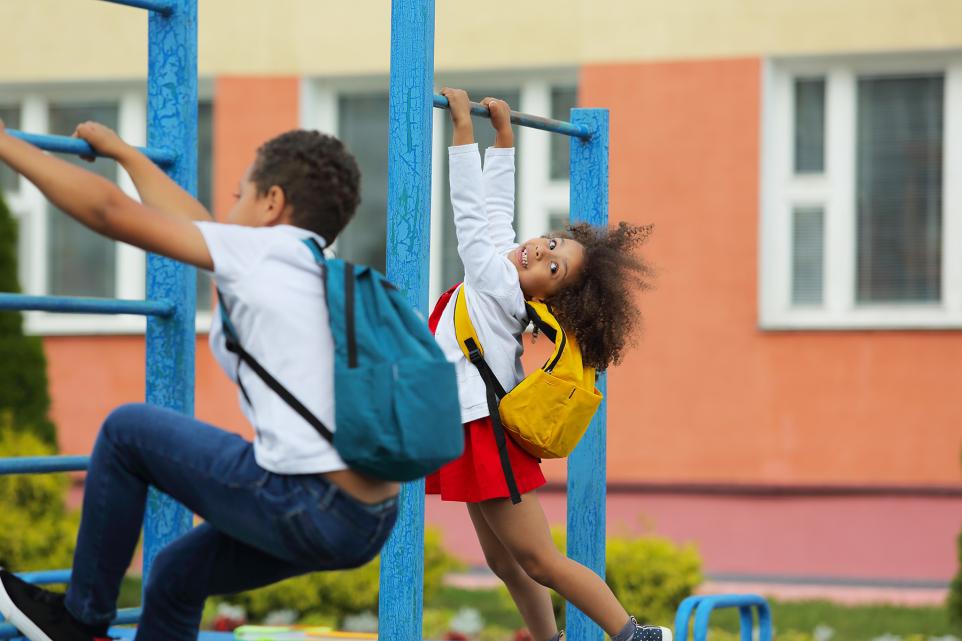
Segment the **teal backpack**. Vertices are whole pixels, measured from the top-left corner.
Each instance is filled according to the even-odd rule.
[[[243,348],[218,291],[226,345],[274,391],[334,446],[342,460],[352,469],[384,480],[409,481],[428,475],[462,454],[464,446],[455,370],[446,359],[422,318],[410,307],[400,292],[375,269],[335,259],[325,259],[320,245],[312,239],[302,241],[311,249],[325,279],[330,325],[335,345],[334,374],[336,432],[332,432]],[[250,401],[241,384],[242,394]]]

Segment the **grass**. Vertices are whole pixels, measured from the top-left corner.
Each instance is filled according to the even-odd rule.
[[[947,610],[943,607],[920,607],[877,605],[843,605],[825,601],[797,601],[783,602],[770,600],[776,633],[798,632],[810,636],[818,626],[826,626],[835,631],[830,641],[871,641],[886,634],[904,637],[919,635],[930,637],[953,635],[962,638],[962,631],[949,623]],[[454,610],[466,607],[477,609],[487,624],[513,630],[523,627],[522,620],[505,592],[496,590],[472,590],[444,587],[432,602],[425,603],[425,607]],[[738,633],[737,610],[720,610],[712,616],[710,627],[728,632]]]
[[[795,631],[812,633],[818,625],[828,626],[835,631],[831,641],[870,641],[887,634],[905,637],[910,635],[943,636],[953,634],[959,637],[962,633],[949,622],[946,607],[930,607],[882,605],[842,605],[826,601],[798,601],[786,602],[770,601],[774,625],[777,631]],[[738,630],[737,610],[721,611],[712,617],[712,626],[734,632]]]
[[[785,633],[801,633],[808,638],[818,626],[827,626],[834,631],[830,641],[871,641],[885,635],[893,635],[901,637],[936,637],[950,635],[962,638],[962,630],[950,623],[945,607],[930,607],[878,605],[843,605],[825,601],[796,601],[784,602],[769,600],[777,636],[792,636]],[[487,626],[494,626],[513,631],[525,626],[505,589],[472,590],[444,586],[436,597],[424,603],[425,608],[455,612],[463,608],[472,608],[478,611]],[[133,607],[140,605],[141,583],[140,578],[126,578],[122,586],[119,602],[120,607]],[[737,610],[726,609],[715,612],[711,620],[711,628],[734,634],[738,632]]]

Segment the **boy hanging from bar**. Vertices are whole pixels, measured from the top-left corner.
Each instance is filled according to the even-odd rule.
[[[123,405],[107,417],[97,438],[86,477],[83,509],[71,579],[65,596],[30,585],[6,570],[0,570],[0,612],[31,641],[89,641],[106,637],[122,579],[134,553],[142,524],[148,486],[152,485],[175,498],[206,521],[160,551],[147,578],[142,617],[135,637],[139,641],[195,641],[206,596],[247,590],[307,572],[357,567],[376,556],[395,524],[398,485],[348,469],[336,450],[225,346],[221,317],[215,316],[209,345],[224,371],[246,391],[240,404],[257,433],[254,442],[173,411],[144,404]],[[99,154],[117,160],[131,177],[144,203],[129,198],[115,184],[7,135],[0,120],[0,160],[36,185],[55,206],[101,235],[211,271],[248,352],[256,353],[267,370],[282,374],[285,386],[327,425],[333,425],[333,343],[320,268],[304,239],[329,246],[352,217],[359,201],[359,170],[353,157],[337,138],[311,131],[290,131],[264,143],[237,186],[234,204],[222,223],[143,155],[101,124],[80,124],[75,132]]]

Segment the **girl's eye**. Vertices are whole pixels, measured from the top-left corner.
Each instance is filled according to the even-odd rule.
[[[234,199],[237,200],[239,200],[241,196],[242,195],[238,192],[236,192],[232,194]]]
[[[558,267],[557,263],[552,262],[551,264],[550,262],[550,270],[552,274],[556,274],[558,271]]]
[[[554,250],[557,244],[555,240],[551,239],[552,240],[549,240],[548,246],[549,250]]]

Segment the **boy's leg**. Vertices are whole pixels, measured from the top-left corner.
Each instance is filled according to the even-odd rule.
[[[535,641],[548,641],[558,634],[557,625],[548,589],[530,578],[490,528],[477,503],[467,503],[467,508],[489,567],[505,584],[523,619]]]
[[[594,572],[561,554],[554,546],[543,510],[535,492],[524,495],[521,503],[514,505],[507,499],[495,499],[479,503],[480,511],[493,532],[529,576],[540,584],[553,589],[577,607],[600,626],[614,639],[646,639],[670,641],[672,633],[666,628],[636,627],[607,584]]]
[[[118,590],[139,538],[148,486],[153,485],[175,498],[192,511],[246,543],[285,556],[285,545],[276,525],[281,511],[288,507],[283,486],[277,488],[274,502],[258,500],[269,480],[272,486],[286,481],[256,466],[250,444],[237,436],[171,411],[147,405],[129,405],[116,409],[105,421],[96,442],[86,480],[82,516],[66,607],[77,619],[90,626],[103,626],[113,618]]]
[[[296,563],[280,559],[230,537],[206,523],[198,526],[163,549],[152,564],[145,591],[142,615],[135,641],[195,641],[205,601],[209,595],[232,593],[252,589],[307,572],[313,569]]]

